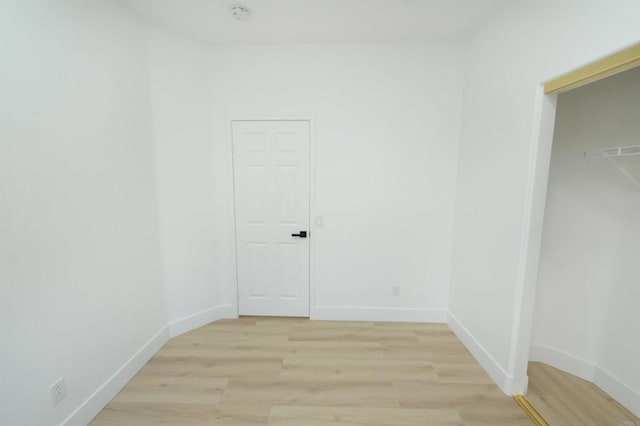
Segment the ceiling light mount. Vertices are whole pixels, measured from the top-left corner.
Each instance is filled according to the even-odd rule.
[[[239,20],[243,21],[248,19],[250,14],[249,10],[246,6],[238,4],[237,4],[231,7],[232,16],[237,20]]]

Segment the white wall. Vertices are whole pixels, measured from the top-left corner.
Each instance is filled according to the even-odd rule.
[[[640,40],[640,3],[633,1],[537,1],[533,2],[509,2],[471,41],[466,78],[457,195],[452,281],[450,299],[451,321],[455,329],[506,393],[520,392],[526,389],[526,368],[535,270],[525,263],[531,244],[527,216],[531,210],[531,190],[537,139],[536,105],[540,104],[539,85],[545,81]]]
[[[181,37],[151,32],[151,66],[154,76],[154,111],[159,112],[154,130],[159,137],[159,175],[164,241],[166,265],[183,265],[170,271],[169,292],[174,317],[224,303],[233,304],[234,289],[232,168],[228,121],[237,114],[256,118],[308,114],[316,118],[316,214],[324,217],[324,226],[311,234],[317,252],[315,275],[315,318],[407,319],[443,320],[447,304],[462,83],[463,51],[460,43],[243,47],[209,47],[210,62],[204,57],[207,49]],[[223,290],[221,294],[201,296],[205,283],[217,283]],[[217,272],[200,266],[208,259],[217,259]],[[392,285],[400,285],[401,296],[392,298]],[[204,88],[205,69],[210,69],[208,93]],[[185,260],[184,253],[200,252],[196,259]],[[212,106],[210,118],[203,113],[209,99]]]
[[[143,32],[138,22],[109,1],[3,1],[0,5],[0,305],[2,346],[0,367],[2,387],[0,423],[8,425],[42,426],[60,424],[166,325],[156,213],[148,83]],[[156,341],[145,352],[116,377],[71,420],[70,424],[86,424],[91,418],[155,348]],[[54,408],[49,387],[61,376],[66,378],[68,397]]]
[[[219,205],[217,198],[216,164],[214,159],[212,79],[213,60],[210,47],[173,34],[160,29],[148,28],[148,55],[153,113],[153,129],[156,155],[158,196],[164,265],[164,280],[166,285],[169,316],[174,334],[210,322],[222,316],[233,315],[231,292],[221,284],[218,253],[231,250],[229,244],[221,248],[216,227],[216,218]]]
[[[600,148],[639,144],[640,131],[640,68],[559,96],[548,191],[531,344],[531,359],[545,362],[601,385],[613,395],[621,391],[607,387],[611,381],[617,382],[619,388],[631,388],[628,396],[619,395],[621,399],[640,401],[640,341],[636,338],[638,325],[637,302],[640,298],[640,191],[606,159],[594,160],[584,159],[584,152]],[[640,159],[624,160],[628,169],[640,177]],[[595,380],[604,375],[609,375],[609,381]]]

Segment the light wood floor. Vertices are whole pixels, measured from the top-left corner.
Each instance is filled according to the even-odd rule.
[[[267,425],[316,426],[320,425],[379,426],[497,425],[530,426],[531,422],[515,402],[499,390],[446,325],[442,324],[420,324],[311,321],[304,319],[243,317],[237,320],[219,321],[170,340],[92,422],[92,426],[111,425]]]
[[[557,369],[543,363],[531,362],[528,368],[529,382],[527,398],[546,419],[553,426],[557,425],[568,426],[640,426],[640,419],[634,415],[593,384],[589,382]]]

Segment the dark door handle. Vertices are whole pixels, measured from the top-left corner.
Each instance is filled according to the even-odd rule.
[[[300,231],[301,232],[296,234],[296,233],[290,235],[293,237],[307,238],[307,231]]]

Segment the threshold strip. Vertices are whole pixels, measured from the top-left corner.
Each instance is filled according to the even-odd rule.
[[[550,426],[550,423],[544,418],[524,395],[513,395],[513,398],[518,404],[532,420],[536,426]]]

